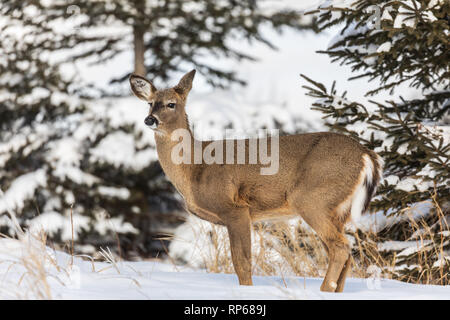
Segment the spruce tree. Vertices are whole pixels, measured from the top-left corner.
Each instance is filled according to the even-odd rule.
[[[63,61],[57,58],[61,51],[70,49],[73,44],[65,30],[59,30],[58,19],[47,6],[48,2],[32,1],[10,1],[1,5],[0,9],[7,22],[2,27],[0,75],[1,79],[0,115],[0,183],[2,191],[0,199],[0,233],[11,234],[11,229],[6,218],[8,210],[15,213],[22,226],[37,231],[43,229],[55,243],[64,243],[72,239],[71,229],[73,224],[75,240],[80,250],[92,253],[95,249],[84,244],[117,248],[118,241],[129,257],[135,253],[149,254],[156,249],[152,234],[168,222],[160,217],[180,209],[179,203],[156,162],[151,141],[144,133],[144,126],[134,126],[134,121],[116,121],[122,116],[120,108],[111,113],[107,109],[113,109],[110,103],[80,99],[71,87],[74,81],[63,74]],[[115,158],[107,158],[113,153],[123,155],[118,159],[132,159],[133,162],[118,163]],[[115,138],[115,144],[110,143]]]
[[[200,73],[207,76],[207,81],[215,87],[224,87],[234,82],[246,84],[236,73],[236,70],[226,70],[217,67],[206,59],[208,55],[218,58],[238,60],[255,60],[255,57],[232,46],[228,41],[233,38],[243,41],[263,43],[274,49],[273,44],[261,33],[261,26],[267,25],[281,32],[284,26],[300,30],[307,29],[314,29],[314,23],[303,18],[303,14],[297,10],[290,9],[278,10],[266,10],[261,6],[266,0],[237,1],[233,0],[218,1],[204,0],[159,0],[155,1],[143,0],[70,0],[52,5],[49,9],[54,16],[64,14],[69,17],[80,16],[79,27],[81,31],[73,34],[73,41],[78,46],[84,46],[80,53],[74,54],[73,59],[93,57],[98,62],[104,62],[133,47],[134,51],[134,69],[130,67],[128,72],[111,81],[116,82],[124,82],[132,71],[142,75],[151,75],[152,79],[167,82],[174,73],[195,68]],[[112,25],[123,30],[126,36],[107,33],[103,33],[100,29],[97,35],[84,34],[81,29],[101,27],[107,25]],[[77,14],[67,13],[69,7],[74,9]],[[90,43],[98,43],[93,49]]]
[[[193,67],[209,77],[211,85],[223,86],[232,82],[243,83],[234,71],[218,69],[204,60],[205,54],[236,59],[254,58],[228,46],[227,38],[234,37],[271,44],[260,32],[260,26],[267,23],[276,28],[288,26],[300,29],[308,27],[303,25],[297,12],[289,11],[268,13],[258,9],[258,2],[212,1],[144,1],[130,0],[98,1],[73,0],[69,1],[12,0],[0,3],[0,12],[4,19],[1,25],[0,54],[0,179],[0,233],[12,234],[5,215],[9,211],[14,212],[22,226],[36,230],[43,229],[55,243],[66,243],[71,241],[72,220],[77,250],[93,253],[100,246],[108,246],[122,254],[124,258],[134,255],[153,255],[164,250],[156,236],[166,232],[181,221],[181,202],[174,189],[164,176],[157,160],[152,133],[144,125],[145,109],[130,111],[130,105],[135,104],[134,98],[127,97],[129,90],[118,92],[101,88],[103,99],[98,99],[86,85],[65,73],[66,67],[84,59],[96,65],[109,60],[127,50],[133,50],[135,63],[125,67],[123,76],[110,80],[122,83],[131,72],[145,73],[166,81],[174,72]]]
[[[353,101],[347,97],[352,95],[351,88],[340,94],[337,88],[344,85],[334,82],[330,89],[315,80],[303,75],[309,95],[317,98],[313,107],[323,113],[328,125],[332,130],[351,135],[365,145],[379,153],[385,161],[384,180],[378,190],[378,196],[371,202],[371,211],[383,212],[387,217],[376,230],[379,252],[368,253],[364,258],[379,264],[380,260],[395,261],[395,268],[385,268],[386,272],[399,279],[425,283],[448,284],[450,267],[450,214],[449,210],[450,194],[450,129],[445,120],[450,108],[450,73],[449,24],[450,2],[435,0],[382,1],[360,0],[343,7],[330,1],[317,10],[319,27],[323,30],[336,25],[340,26],[340,32],[334,38],[327,49],[319,53],[326,54],[335,62],[350,66],[354,76],[349,80],[362,78],[379,82],[379,87],[366,93],[367,101]],[[398,88],[405,83],[415,91],[415,98],[404,98]],[[393,99],[380,102],[376,94],[388,90]],[[393,241],[402,242],[399,246],[389,246]]]

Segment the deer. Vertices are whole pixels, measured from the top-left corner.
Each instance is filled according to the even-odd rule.
[[[318,235],[328,255],[328,268],[319,290],[326,292],[342,292],[348,272],[352,263],[351,246],[345,235],[345,225],[357,219],[366,212],[382,176],[383,164],[381,157],[349,136],[332,132],[316,132],[279,136],[278,151],[271,144],[268,149],[279,152],[279,170],[273,174],[261,174],[262,164],[236,163],[174,163],[171,153],[180,141],[170,136],[177,130],[182,129],[192,133],[186,111],[186,104],[196,71],[192,70],[184,75],[175,87],[158,90],[148,78],[133,74],[129,78],[131,89],[135,96],[149,104],[149,113],[143,122],[155,132],[156,149],[161,167],[167,177],[184,199],[186,210],[204,220],[227,227],[232,261],[240,285],[252,285],[251,236],[252,224],[256,222],[290,218],[300,216]],[[250,144],[253,138],[220,141],[225,145]],[[214,141],[197,141],[191,133],[191,146],[197,143],[205,148]],[[245,152],[245,159],[249,160],[249,152]],[[191,150],[180,150],[185,153]]]

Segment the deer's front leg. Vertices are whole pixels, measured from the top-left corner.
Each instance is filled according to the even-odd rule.
[[[233,216],[228,220],[226,224],[230,241],[231,254],[234,268],[239,280],[240,285],[252,285],[251,266],[251,220],[248,211],[245,212],[233,213]]]

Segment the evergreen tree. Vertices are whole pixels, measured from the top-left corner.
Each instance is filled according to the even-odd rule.
[[[399,279],[444,284],[449,284],[450,258],[449,208],[450,194],[450,129],[444,120],[450,106],[450,75],[449,24],[450,2],[435,0],[382,1],[360,0],[354,2],[348,7],[340,7],[330,0],[317,11],[319,27],[323,30],[335,25],[343,26],[326,51],[320,52],[329,55],[333,62],[349,65],[355,74],[351,79],[366,78],[370,81],[379,81],[380,87],[366,93],[370,101],[352,101],[347,98],[347,92],[338,93],[335,82],[329,90],[322,84],[304,76],[308,83],[305,87],[309,95],[318,98],[313,108],[322,111],[330,129],[351,135],[365,145],[379,153],[385,161],[384,181],[378,190],[378,195],[371,203],[371,211],[383,211],[389,218],[388,223],[377,230],[378,248],[387,248],[388,241],[402,241],[400,248],[380,249],[380,253],[367,253],[366,258],[375,263],[380,263],[374,257],[395,261],[395,268],[387,270]],[[376,99],[378,93],[388,90],[393,97],[404,82],[416,91],[414,99],[407,99],[400,95],[388,101],[381,102]]]
[[[73,41],[78,46],[83,46],[82,52],[74,55],[73,59],[93,57],[99,62],[104,62],[133,47],[134,51],[134,72],[141,75],[149,74],[154,79],[167,81],[174,72],[185,71],[195,68],[199,72],[207,76],[207,81],[214,86],[224,87],[233,82],[244,84],[243,80],[238,77],[235,70],[228,71],[218,68],[204,58],[208,55],[220,58],[239,60],[252,60],[256,58],[232,46],[228,40],[234,38],[244,41],[263,43],[275,49],[271,42],[261,34],[261,26],[268,25],[281,32],[284,26],[301,30],[315,28],[311,20],[303,21],[301,12],[294,10],[268,10],[261,6],[266,0],[237,1],[233,0],[216,1],[208,0],[96,0],[71,0],[52,5],[49,9],[54,17],[65,13],[68,17],[67,8],[77,8],[76,15],[82,16],[79,28],[92,28],[113,25],[124,30],[126,36],[101,32],[94,36],[85,34],[81,31],[73,34]],[[124,82],[133,70],[131,67],[128,72],[112,82]],[[90,43],[99,43],[93,49]]]
[[[56,58],[60,50],[69,49],[72,44],[57,23],[57,19],[47,15],[47,8],[39,1],[10,1],[1,5],[0,10],[7,19],[2,27],[0,75],[1,83],[0,108],[0,159],[0,184],[3,191],[0,200],[0,232],[9,234],[11,230],[5,217],[8,210],[16,213],[22,226],[37,230],[41,228],[48,232],[52,241],[61,242],[72,240],[71,225],[73,220],[74,234],[77,244],[109,245],[115,248],[118,234],[122,245],[130,255],[136,252],[147,254],[155,249],[151,234],[166,224],[160,215],[181,210],[178,201],[173,195],[173,191],[156,162],[151,141],[144,133],[144,126],[134,127],[134,121],[116,121],[122,114],[116,109],[115,114],[106,112],[112,107],[105,102],[94,108],[95,103],[78,98],[70,88],[73,82],[62,74],[61,63]],[[132,163],[117,163],[116,158],[104,159],[113,152],[127,159],[133,159]],[[81,247],[92,253],[92,247]],[[107,143],[116,138],[116,144]]]
[[[129,70],[116,81],[123,81],[131,72],[148,73],[165,81],[174,72],[187,66],[196,68],[211,79],[211,84],[222,86],[234,81],[241,82],[235,73],[217,69],[203,60],[206,53],[235,59],[253,59],[248,55],[228,46],[227,38],[235,36],[272,45],[260,34],[260,26],[267,22],[278,28],[285,26],[303,28],[298,13],[291,11],[270,13],[259,11],[257,2],[213,1],[140,1],[124,0],[106,1],[12,0],[0,3],[1,22],[0,57],[0,185],[0,232],[10,234],[6,213],[12,210],[23,226],[35,229],[43,228],[56,243],[70,241],[72,220],[78,249],[90,253],[96,249],[88,245],[117,247],[126,256],[155,254],[154,250],[164,250],[154,236],[165,232],[181,221],[180,199],[163,174],[157,160],[152,133],[143,125],[146,110],[129,110],[135,98],[93,99],[88,88],[65,74],[65,67],[86,59],[95,64],[104,62],[131,48],[134,52],[135,66],[130,63]],[[120,29],[120,34],[111,32]]]

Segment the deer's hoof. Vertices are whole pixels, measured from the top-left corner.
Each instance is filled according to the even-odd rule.
[[[326,282],[324,281],[321,286],[320,289],[321,291],[326,292],[336,292],[337,285],[336,282],[332,281],[330,282]]]

